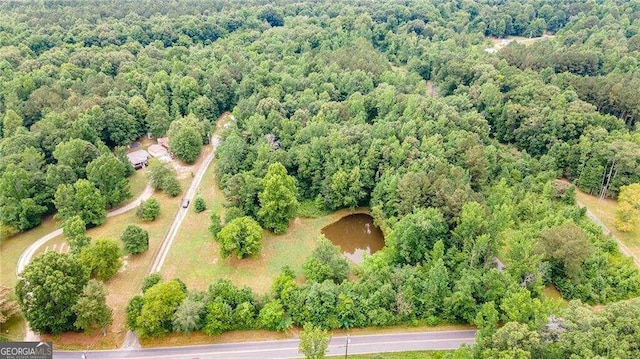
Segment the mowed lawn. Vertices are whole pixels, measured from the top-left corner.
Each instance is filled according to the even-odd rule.
[[[282,266],[289,265],[297,274],[301,276],[303,263],[317,245],[316,241],[323,227],[338,220],[347,214],[364,211],[341,210],[326,216],[310,219],[298,219],[292,220],[286,234],[277,235],[265,230],[263,237],[263,248],[256,258],[240,259],[233,257],[225,259],[220,257],[218,244],[208,231],[211,211],[215,211],[223,218],[224,197],[215,180],[214,163],[206,172],[199,190],[207,202],[208,207],[206,211],[197,214],[190,208],[163,266],[162,271],[164,279],[181,278],[190,289],[205,290],[213,282],[220,278],[231,279],[237,286],[247,286],[259,293],[267,293],[270,289],[273,279],[280,273]]]
[[[606,225],[611,232],[612,235],[624,243],[636,258],[640,259],[640,223],[637,223],[633,231],[627,232],[618,231],[615,226],[615,212],[617,208],[617,201],[610,199],[599,200],[598,196],[593,196],[576,189],[576,199],[584,205]]]
[[[53,218],[53,216],[48,216],[40,226],[28,231],[9,238],[3,238],[0,243],[0,283],[11,288],[15,287],[18,279],[16,273],[17,260],[24,250],[37,240],[60,227],[60,221]],[[23,340],[25,332],[25,324],[24,320],[21,316],[17,316],[1,327],[3,331],[2,335],[11,340]],[[146,178],[143,171],[138,171],[128,178],[133,199],[141,194],[146,186]],[[37,256],[48,246],[52,249],[54,243],[59,247],[65,240],[60,236],[47,243],[36,255]]]

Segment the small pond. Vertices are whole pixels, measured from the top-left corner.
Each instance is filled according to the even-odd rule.
[[[333,243],[341,248],[346,257],[358,265],[363,259],[363,253],[373,254],[384,246],[384,238],[380,229],[373,224],[373,218],[366,214],[354,214],[342,218],[342,219],[323,228],[321,233]]]

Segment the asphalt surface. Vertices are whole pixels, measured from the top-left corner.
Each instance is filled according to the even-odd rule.
[[[30,262],[33,256],[38,250],[42,246],[47,242],[63,233],[62,229],[58,229],[42,237],[25,249],[18,260],[15,273],[19,275]],[[153,194],[153,190],[148,184],[147,186],[141,195],[126,205],[115,209],[107,213],[107,218],[122,214],[138,207],[141,201],[148,199]]]
[[[265,359],[286,359],[303,357],[298,351],[298,338],[289,340],[220,344],[127,350],[119,350],[76,352],[54,351],[53,357],[63,359],[71,358],[78,359],[84,354],[86,359],[139,358],[196,359],[252,359],[256,358]],[[347,337],[342,336],[333,338],[330,343],[327,352],[327,356],[343,356],[348,349],[348,354],[358,354],[426,350],[446,350],[455,349],[464,344],[473,345],[475,337],[476,330],[461,330],[455,331],[405,333],[373,335],[350,336],[347,349]]]

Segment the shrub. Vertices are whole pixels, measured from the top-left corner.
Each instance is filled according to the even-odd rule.
[[[200,195],[197,195],[194,201],[194,210],[196,213],[200,213],[206,210],[207,208],[206,202],[204,198]]]
[[[144,221],[153,221],[159,216],[161,212],[161,208],[159,203],[157,199],[152,197],[145,201],[142,201],[138,208],[136,212],[136,217]]]
[[[133,225],[129,225],[122,234],[120,238],[124,243],[124,249],[126,253],[134,254],[138,254],[148,250],[149,246],[149,236],[147,231],[137,226]]]

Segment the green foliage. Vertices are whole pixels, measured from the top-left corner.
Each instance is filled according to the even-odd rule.
[[[72,185],[60,185],[56,191],[54,203],[58,212],[55,217],[64,220],[76,215],[80,216],[84,222],[88,225],[96,226],[102,224],[106,219],[106,202],[104,197],[91,181],[80,179]]]
[[[318,237],[318,247],[314,250],[312,254],[303,264],[304,273],[307,280],[318,282],[323,282],[329,280],[339,283],[347,279],[349,271],[349,265],[340,248],[334,245],[327,239],[323,236]]]
[[[142,337],[147,337],[164,335],[172,330],[172,319],[178,307],[186,297],[186,295],[177,281],[173,280],[162,283],[160,283],[150,288],[144,293],[142,308],[139,315],[136,319],[136,329],[138,334]]]
[[[177,178],[177,173],[170,163],[162,162],[155,159],[149,160],[149,165],[147,169],[147,175],[149,180],[149,184],[156,190],[161,190],[173,197],[177,196],[182,190]]]
[[[246,216],[246,215],[240,208],[236,207],[230,207],[225,210],[225,223],[229,223],[238,218]]]
[[[75,322],[75,326],[85,331],[95,325],[104,332],[107,326],[113,322],[113,314],[111,309],[106,305],[106,294],[103,283],[96,280],[90,280],[84,288],[73,309],[77,317]]]
[[[42,198],[41,181],[38,180],[34,173],[30,173],[14,164],[9,164],[0,176],[0,221],[4,226],[22,231],[35,227],[41,223],[41,216],[47,212],[47,205],[50,199]]]
[[[213,238],[217,240],[218,237],[217,237],[219,233],[222,229],[223,228],[220,220],[220,216],[216,213],[212,211],[210,217],[211,223],[209,227],[209,232],[212,234]]]
[[[95,184],[98,189],[105,199],[107,207],[112,207],[131,197],[129,190],[129,183],[126,177],[126,165],[113,155],[109,153],[100,156],[87,165],[86,169],[87,175],[87,179]]]
[[[138,254],[146,251],[149,247],[149,235],[147,231],[137,226],[133,225],[129,225],[122,234],[120,238],[124,243],[124,249],[125,253]]]
[[[83,219],[79,215],[75,215],[68,218],[62,222],[63,233],[67,239],[70,247],[71,253],[78,254],[81,250],[83,248],[89,245],[92,239],[86,235],[86,225]]]
[[[305,323],[303,330],[300,334],[299,352],[309,359],[321,359],[325,358],[326,350],[327,352],[329,342],[331,338],[327,331],[313,325],[309,323]]]
[[[394,227],[387,241],[394,254],[395,262],[399,264],[407,264],[414,265],[428,261],[428,253],[437,241],[447,238],[447,227],[441,212],[433,208],[419,210],[402,218]]]
[[[100,153],[94,144],[81,139],[72,139],[66,142],[62,142],[58,144],[53,152],[53,156],[57,161],[57,165],[66,165],[73,169],[79,178],[85,177],[87,165],[100,156]]]
[[[144,281],[141,289],[144,294],[147,290],[162,281],[162,277],[159,273],[155,272],[146,277]]]
[[[193,115],[189,115],[171,123],[168,132],[170,150],[181,160],[188,163],[194,163],[200,152],[203,144],[204,130],[204,126],[201,120],[197,118]]]
[[[268,330],[281,331],[288,330],[291,326],[291,320],[287,316],[285,311],[280,301],[276,300],[272,300],[266,304],[260,311],[258,318],[259,325],[263,328]]]
[[[228,304],[221,301],[212,301],[207,307],[207,315],[205,321],[206,323],[203,329],[203,332],[209,335],[216,335],[229,330],[233,329],[233,308]]]
[[[155,220],[161,213],[161,209],[160,204],[155,197],[151,197],[146,200],[141,202],[136,211],[136,217],[144,221],[150,222]]]
[[[211,6],[203,2],[156,2],[147,7],[135,2],[76,2],[44,9],[26,2],[3,2],[0,18],[3,28],[0,56],[2,103],[0,110],[0,230],[3,237],[33,228],[57,208],[61,219],[81,217],[67,233],[75,251],[89,240],[80,228],[104,222],[104,208],[119,202],[126,192],[122,178],[132,171],[118,148],[149,132],[157,138],[169,131],[172,150],[187,162],[196,158],[218,113],[234,110],[216,136],[216,177],[229,205],[225,224],[248,215],[275,232],[284,232],[291,218],[344,207],[369,206],[389,245],[362,265],[354,282],[308,282],[299,288],[288,272],[277,279],[273,296],[298,326],[310,321],[327,328],[447,321],[486,321],[487,357],[587,357],[600,356],[637,357],[622,345],[608,345],[619,333],[598,337],[598,347],[554,347],[555,334],[539,333],[537,347],[529,324],[539,322],[537,304],[543,284],[553,283],[566,298],[577,298],[593,304],[625,299],[640,294],[640,274],[574,205],[574,187],[556,179],[563,177],[588,193],[616,198],[625,186],[639,182],[640,144],[636,131],[640,110],[635,92],[640,85],[636,3],[620,1],[480,1],[384,2],[373,7],[367,2],[286,0],[273,5],[254,2],[216,8],[216,16],[201,17]],[[214,298],[202,299],[207,306],[220,296],[232,311],[231,328],[251,327],[263,302],[245,292],[216,284]],[[171,167],[152,165],[150,183],[175,197],[182,190]],[[515,40],[492,55],[482,51],[488,37],[543,35],[546,39]],[[516,318],[527,324],[510,326],[494,338],[492,302],[500,318]],[[633,206],[620,204],[620,229],[632,229]],[[570,229],[565,237],[552,236],[568,222],[580,228],[587,240]],[[274,165],[288,170],[266,181]],[[101,27],[92,26],[94,13],[101,13]],[[195,315],[181,322],[191,331]],[[297,200],[304,204],[298,211],[290,209]],[[218,235],[218,222],[213,220],[212,232]],[[498,271],[496,256],[506,265]],[[570,315],[592,320],[576,311]],[[134,20],[121,14],[139,14]]]
[[[221,254],[225,258],[233,254],[240,259],[258,255],[262,246],[262,229],[259,224],[249,217],[239,217],[224,226],[217,236],[217,238],[220,244]]]
[[[296,216],[303,218],[317,218],[326,215],[327,211],[324,210],[324,206],[321,197],[319,197],[315,200],[308,200],[300,202],[300,204]]]
[[[590,256],[593,251],[590,243],[584,231],[579,227],[573,224],[568,223],[557,227],[550,228],[542,232],[539,242],[540,249],[544,254],[545,258],[550,260],[552,264],[561,266],[557,270],[564,271],[569,278],[577,281],[581,273],[581,267],[584,261]]]
[[[50,251],[34,259],[24,270],[20,275],[16,288],[16,294],[22,313],[29,322],[31,328],[39,332],[56,334],[73,329],[76,318],[73,308],[78,301],[84,287],[89,282],[89,273],[80,262],[73,256]]]
[[[258,212],[258,216],[262,225],[277,234],[285,233],[290,220],[295,217],[299,204],[297,200],[297,189],[294,178],[288,175],[284,166],[280,163],[275,163],[270,165],[262,181],[263,191],[259,193],[260,209]]]
[[[133,331],[137,330],[137,319],[140,315],[144,304],[143,297],[139,295],[135,295],[137,296],[132,297],[129,302],[126,309],[126,323],[128,328]]]
[[[91,276],[103,281],[105,281],[113,277],[123,265],[122,256],[122,252],[117,242],[110,239],[98,239],[92,244],[82,249],[78,255],[78,260],[89,272]]]
[[[202,195],[197,195],[194,201],[194,210],[197,214],[198,213],[205,211],[207,208],[206,202]]]
[[[177,332],[181,332],[186,335],[191,332],[201,330],[204,325],[205,303],[201,300],[200,300],[191,296],[182,301],[182,302],[178,307],[173,316],[173,330]]]

